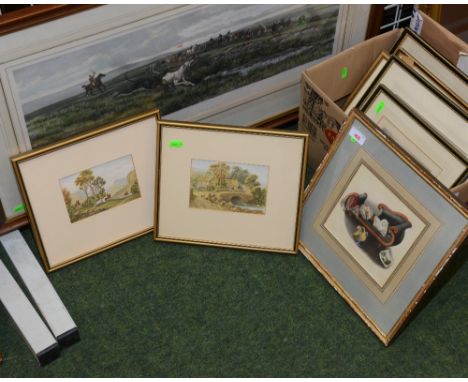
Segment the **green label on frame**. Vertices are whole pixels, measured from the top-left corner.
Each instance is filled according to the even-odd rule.
[[[341,71],[341,77],[342,79],[346,79],[348,75],[348,69],[346,66],[342,68]]]
[[[376,113],[381,113],[383,110],[385,106],[384,101],[380,101],[380,103],[379,101],[376,107]]]
[[[182,148],[184,144],[183,141],[179,140],[175,139],[177,140],[172,140],[169,142],[169,146],[172,148]]]
[[[25,211],[25,205],[22,203],[18,205],[14,208],[14,212],[16,213]]]

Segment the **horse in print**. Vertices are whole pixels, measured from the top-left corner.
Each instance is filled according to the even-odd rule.
[[[104,92],[106,88],[106,87],[102,81],[102,78],[106,76],[105,74],[101,73],[98,74],[98,75],[94,77],[93,85],[94,89],[96,89],[102,92]]]
[[[87,85],[82,85],[82,87],[85,91],[85,96],[92,96],[93,94],[92,88],[90,84],[85,84]]]
[[[162,77],[162,81],[163,85],[167,86],[171,85],[176,86],[184,85],[185,86],[194,86],[195,84],[185,79],[185,73],[188,68],[189,68],[193,61],[194,60],[189,60],[180,66],[178,70],[172,72],[168,72]]]
[[[90,74],[88,80],[88,84],[84,85],[82,85],[82,87],[85,91],[85,96],[90,96],[94,95],[94,90],[100,91],[102,94],[106,89],[106,87],[102,80],[102,78],[106,76],[105,74],[101,73],[95,76],[94,73]]]

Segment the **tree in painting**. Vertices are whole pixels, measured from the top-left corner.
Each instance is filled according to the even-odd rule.
[[[90,169],[83,170],[76,174],[67,177],[60,180],[63,198],[71,221],[72,223],[131,201],[140,197],[140,190],[131,155],[102,164]]]

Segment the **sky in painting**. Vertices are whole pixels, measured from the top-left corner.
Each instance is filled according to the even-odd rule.
[[[256,165],[240,163],[230,162],[225,162],[231,169],[235,166],[248,170],[249,172],[258,176],[258,180],[261,186],[261,187],[265,188],[267,186],[268,178],[269,167],[264,165]],[[204,160],[192,159],[192,169],[198,171],[202,171],[204,172],[208,170],[210,165],[218,162],[219,161],[208,160]]]
[[[120,181],[126,178],[129,172],[135,169],[134,168],[133,159],[131,155],[129,155],[95,166],[91,168],[95,177],[99,176],[105,179],[106,183],[106,188],[111,187],[116,181]],[[59,180],[60,186],[62,188],[67,188],[69,191],[74,192],[79,191],[74,182],[79,174],[79,172],[63,178]]]
[[[206,41],[221,34],[232,31],[292,12],[302,9],[303,5],[238,5],[205,5],[169,16],[131,31],[122,32],[118,35],[83,46],[64,51],[52,57],[26,65],[13,71],[16,85],[22,105],[47,96],[51,104],[65,97],[63,93],[71,88],[75,94],[82,91],[81,85],[87,83],[90,72],[120,74],[119,70],[126,65],[148,61],[162,55]],[[331,5],[312,5],[318,14],[338,11],[338,6]]]

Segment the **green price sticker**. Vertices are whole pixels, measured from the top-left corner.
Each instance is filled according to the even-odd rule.
[[[169,146],[172,148],[182,148],[184,144],[183,141],[179,140],[172,140],[169,142]]]
[[[380,101],[380,103],[379,101],[376,107],[376,113],[381,113],[383,110],[385,106],[384,101]]]
[[[354,136],[350,136],[350,140],[352,143],[356,143],[357,141],[357,140]]]
[[[14,208],[14,212],[16,213],[25,211],[25,205],[22,203],[18,205]]]
[[[342,79],[346,79],[348,75],[348,69],[346,66],[342,68],[341,71],[341,77]]]

